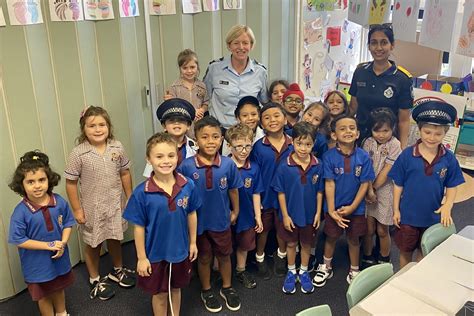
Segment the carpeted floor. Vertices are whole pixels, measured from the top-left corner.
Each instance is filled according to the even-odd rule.
[[[242,300],[242,308],[237,312],[231,312],[224,307],[219,315],[292,315],[301,310],[315,305],[326,304],[330,305],[333,315],[348,315],[345,294],[348,286],[345,280],[349,265],[346,242],[342,239],[338,242],[336,253],[334,257],[334,275],[323,288],[317,288],[313,294],[303,294],[298,291],[295,295],[284,295],[281,290],[283,278],[274,277],[269,281],[258,280],[257,288],[252,290],[244,289],[237,281],[233,282]],[[137,288],[129,289],[122,289],[116,286],[116,296],[108,301],[90,300],[88,296],[87,272],[84,264],[79,264],[74,269],[76,280],[73,286],[67,289],[66,294],[68,312],[73,315],[151,315],[150,297]],[[38,310],[36,304],[31,299],[27,292],[23,291],[14,297],[0,304],[0,315],[38,315]],[[194,277],[189,288],[183,289],[181,315],[210,315],[203,306],[199,296],[200,288],[198,277]],[[468,225],[474,225],[474,197],[466,201],[454,205],[453,216],[458,231]],[[123,245],[124,259],[125,265],[132,267],[136,265],[134,244],[130,242]],[[106,255],[101,258],[101,274],[106,274],[111,267],[110,258]],[[395,269],[398,270],[398,250],[392,245],[392,259]],[[317,250],[317,256],[322,259],[323,240],[319,240]],[[216,295],[219,287],[216,283],[214,287]],[[250,264],[249,271],[254,271],[254,266]]]

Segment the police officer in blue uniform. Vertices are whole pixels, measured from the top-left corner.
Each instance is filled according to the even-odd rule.
[[[349,93],[351,95],[350,108],[352,113],[356,114],[357,121],[361,132],[360,141],[370,136],[371,132],[368,126],[368,120],[370,112],[375,108],[386,107],[390,108],[398,118],[398,132],[397,134],[403,148],[406,147],[409,133],[410,115],[410,110],[413,106],[413,87],[411,75],[408,71],[397,65],[389,59],[390,54],[394,47],[394,36],[391,25],[383,24],[370,25],[368,46],[371,54],[374,60],[372,62],[360,63],[354,73]]]
[[[258,98],[261,103],[268,103],[267,88],[267,70],[263,65],[252,59],[248,55],[256,41],[252,31],[248,26],[242,25],[235,25],[229,31],[226,37],[227,48],[232,54],[210,62],[203,80],[206,85],[208,93],[210,97],[210,106],[209,111],[211,116],[215,117],[222,125],[226,129],[237,123],[234,113],[238,101],[244,96],[250,95]]]

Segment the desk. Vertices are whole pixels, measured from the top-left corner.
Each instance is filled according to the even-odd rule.
[[[462,256],[470,256],[474,250],[474,241],[458,235],[454,234],[437,247],[417,264],[412,264],[409,269],[395,275],[375,291],[350,310],[350,316],[369,315],[399,315],[403,314],[418,315],[453,315],[462,308],[466,301],[474,299],[474,292],[472,288],[474,281],[474,264],[458,258],[452,255],[458,253]]]
[[[460,231],[457,234],[464,237],[469,239],[474,240],[474,225],[469,225],[465,227]]]

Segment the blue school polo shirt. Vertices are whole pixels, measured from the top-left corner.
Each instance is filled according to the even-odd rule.
[[[259,165],[264,189],[262,193],[262,203],[263,209],[278,208],[278,202],[276,193],[271,187],[271,182],[278,164],[283,161],[288,157],[289,153],[293,151],[292,138],[285,134],[285,141],[280,152],[271,144],[266,136],[259,140],[255,143],[250,156],[251,161],[255,161]]]
[[[321,159],[324,154],[328,149],[327,139],[326,136],[318,132],[316,134],[314,146],[313,147],[312,152],[316,157]]]
[[[153,178],[153,171],[150,178],[138,185],[134,190],[128,202],[123,215],[125,219],[135,224],[145,228],[145,249],[148,260],[152,263],[156,263],[164,260],[173,263],[178,263],[183,261],[189,254],[189,235],[187,219],[188,215],[201,206],[201,200],[199,195],[196,191],[194,182],[180,174],[175,172],[175,183],[172,190],[172,194],[170,195],[157,185]]]
[[[259,194],[264,191],[264,189],[260,173],[260,169],[257,163],[247,160],[246,162],[239,170],[243,182],[243,186],[239,188],[239,205],[240,211],[235,226],[236,233],[250,229],[255,227],[256,223],[255,218],[255,214],[253,202],[253,194]]]
[[[352,204],[352,203],[362,183],[375,180],[375,175],[370,157],[363,149],[356,147],[350,155],[344,155],[337,146],[327,151],[323,157],[323,166],[324,170],[323,175],[323,179],[333,179],[335,182],[335,209]],[[352,215],[365,215],[365,199],[363,199]],[[324,212],[328,212],[327,200],[323,205]]]
[[[52,194],[48,205],[44,207],[35,204],[25,198],[16,206],[11,217],[8,243],[19,245],[29,240],[34,240],[46,242],[61,240],[64,228],[72,227],[76,224],[75,220],[67,202],[62,197],[57,194]],[[60,258],[54,259],[50,258],[56,253],[48,250],[31,250],[22,248],[18,248],[24,280],[28,283],[38,283],[50,281],[69,272],[71,269],[68,246],[66,247],[64,253]]]
[[[440,214],[433,213],[441,206],[445,188],[452,188],[464,183],[462,171],[456,158],[453,154],[442,145],[440,145],[438,152],[431,164],[426,161],[420,154],[418,146],[420,141],[416,144],[403,150],[391,169],[388,176],[392,178],[395,184],[403,188],[400,204],[401,220],[401,224],[405,224],[417,227],[427,227],[440,222]]]
[[[288,213],[295,225],[301,227],[313,224],[317,208],[317,193],[324,190],[324,181],[322,177],[323,171],[323,167],[321,163],[315,156],[311,155],[311,159],[310,163],[304,171],[301,166],[296,163],[291,154],[286,159],[285,163],[281,163],[277,169],[271,185],[274,191],[279,192],[283,192],[285,195]],[[284,219],[280,209],[279,216],[280,220]]]
[[[221,232],[227,230],[230,226],[230,208],[229,189],[237,189],[242,187],[243,183],[237,167],[231,158],[225,157],[217,154],[211,166],[206,165],[200,160],[198,155],[185,159],[178,169],[183,174],[191,178],[195,183],[197,192],[201,197],[203,204],[197,209],[198,221],[198,236],[207,231]]]

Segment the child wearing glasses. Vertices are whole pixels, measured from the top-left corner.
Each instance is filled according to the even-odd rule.
[[[249,156],[252,149],[253,137],[253,130],[245,124],[240,123],[233,126],[227,130],[225,136],[226,140],[229,145],[232,159],[238,167],[244,186],[239,188],[239,215],[233,228],[234,235],[237,246],[236,257],[237,261],[236,266],[236,278],[243,284],[245,288],[252,289],[257,285],[254,277],[246,271],[245,267],[248,251],[254,250],[256,246],[256,233],[260,233],[264,230],[261,217],[261,199],[260,194],[264,189],[260,174],[260,169],[258,164],[249,160]]]
[[[292,131],[293,127],[300,119],[300,113],[304,107],[304,94],[297,83],[292,83],[284,94],[282,99],[283,101],[283,109],[285,110],[285,114],[287,122],[285,126],[284,131],[287,135],[292,136]]]

